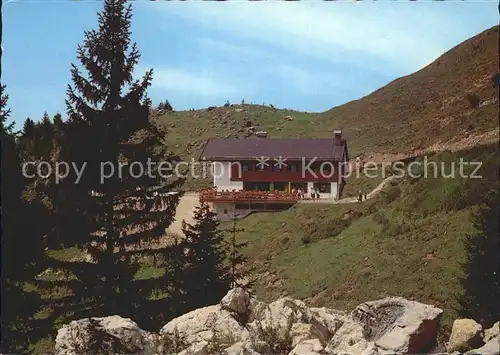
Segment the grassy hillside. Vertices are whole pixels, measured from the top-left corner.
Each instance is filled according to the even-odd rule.
[[[240,222],[238,227],[246,230],[239,237],[241,241],[249,241],[249,246],[246,252],[251,259],[250,266],[257,281],[257,292],[260,297],[271,299],[285,295],[306,299],[311,304],[349,310],[361,302],[392,295],[401,296],[442,307],[445,311],[442,323],[442,337],[448,334],[458,306],[457,299],[464,291],[459,279],[463,276],[462,266],[465,256],[464,242],[474,230],[471,218],[481,196],[491,187],[498,189],[498,154],[496,145],[476,148],[465,152],[440,154],[432,157],[432,161],[445,162],[446,174],[451,171],[451,163],[462,158],[466,161],[484,161],[481,170],[482,179],[444,178],[402,178],[377,198],[360,203],[341,205],[301,204],[279,214],[254,214]]]
[[[348,140],[351,156],[366,152],[396,153],[425,148],[432,145],[478,135],[498,128],[498,95],[492,84],[491,78],[498,68],[498,25],[454,47],[428,66],[413,74],[396,80],[367,96],[322,113],[307,113],[256,105],[235,105],[197,110],[164,113],[155,111],[154,117],[170,131],[168,138],[169,148],[184,158],[197,157],[207,139],[214,137],[251,137],[253,132],[261,129],[268,131],[270,137],[331,137],[333,128],[342,128]]]
[[[299,204],[284,212],[267,214],[254,214],[239,222],[238,227],[245,230],[238,235],[238,240],[249,242],[245,252],[250,258],[247,266],[251,271],[251,277],[257,279],[256,288],[258,297],[269,300],[286,295],[304,299],[308,304],[349,310],[361,302],[391,295],[396,295],[436,305],[445,309],[441,333],[442,340],[448,336],[452,322],[457,317],[458,299],[464,292],[460,279],[463,275],[462,264],[466,255],[464,243],[475,230],[471,221],[472,213],[478,206],[480,197],[492,187],[498,189],[498,155],[497,144],[455,153],[444,153],[432,156],[430,161],[445,163],[446,173],[451,171],[451,163],[459,160],[484,162],[479,172],[481,179],[445,178],[434,178],[432,169],[428,178],[401,178],[375,198],[361,203],[331,205],[327,204]],[[74,275],[68,275],[51,268],[38,279],[55,283],[53,288],[43,290],[38,288],[35,281],[26,284],[25,292],[40,292],[43,299],[49,301],[48,305],[32,316],[47,328],[47,337],[32,346],[33,353],[46,353],[52,349],[54,331],[73,318],[71,312],[54,317],[50,304],[61,301],[72,292],[57,282],[61,280],[74,279]],[[140,268],[135,276],[137,281],[162,277],[166,270],[147,258],[141,258]],[[85,252],[74,248],[59,250],[47,250],[47,257],[59,260],[81,260]],[[162,294],[152,294],[151,298],[162,298]],[[222,223],[221,228],[229,227]],[[472,170],[465,168],[467,174]]]

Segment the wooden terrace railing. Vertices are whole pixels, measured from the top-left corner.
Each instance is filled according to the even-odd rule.
[[[296,203],[299,199],[298,195],[293,193],[285,192],[250,191],[226,191],[206,190],[200,191],[200,202],[226,202],[235,203],[242,202],[265,203]]]

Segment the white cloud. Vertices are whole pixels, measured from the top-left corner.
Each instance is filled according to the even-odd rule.
[[[238,89],[229,83],[214,76],[215,73],[205,72],[206,71],[195,72],[189,69],[189,71],[177,68],[163,68],[154,68],[152,88],[165,90],[170,92],[174,92],[202,96],[227,96],[235,94]],[[144,70],[139,70],[140,72]]]
[[[228,35],[267,42],[291,51],[334,62],[346,62],[378,59],[393,66],[398,71],[408,72],[420,69],[448,49],[449,44],[442,41],[437,34],[441,34],[442,28],[456,28],[456,25],[437,15],[437,12],[426,11],[422,4],[391,4],[305,2],[184,2],[168,4],[159,8],[167,12],[224,32]]]
[[[275,68],[277,74],[280,78],[288,87],[292,87],[298,93],[306,95],[313,95],[318,93],[318,89],[324,92],[349,92],[357,94],[368,94],[360,84],[361,80],[360,76],[352,73],[347,73],[336,71],[316,71],[300,67],[283,65]]]
[[[329,81],[325,80],[329,75],[338,76],[333,73],[321,73],[315,72],[301,68],[285,65],[284,65],[277,68],[277,74],[286,85],[295,89],[298,93],[305,94],[312,94],[320,88],[325,89],[335,87],[331,84],[336,80]]]
[[[205,53],[210,53],[211,57],[214,54],[220,54],[223,56],[231,55],[231,58],[237,57],[241,62],[245,62],[247,58],[248,59],[262,59],[266,58],[268,59],[272,57],[271,53],[261,50],[255,47],[249,46],[245,44],[235,44],[223,41],[211,39],[212,38],[203,37],[201,38],[195,38],[194,40],[198,47],[197,51]]]
[[[433,2],[404,3],[396,2],[323,2],[316,1],[284,2],[265,1],[261,2],[235,1],[226,2],[191,1],[187,2],[148,3],[135,3],[144,9],[154,9],[155,13],[165,17],[166,21],[157,21],[159,25],[167,27],[172,23],[193,27],[197,37],[187,35],[184,41],[188,52],[193,53],[193,57],[189,59],[196,69],[196,73],[173,69],[157,69],[153,86],[181,92],[221,98],[234,97],[256,98],[268,89],[268,95],[280,96],[280,86],[285,91],[316,98],[338,93],[342,100],[363,96],[396,77],[409,74],[420,69],[454,46],[470,36],[471,29],[460,23],[470,15],[464,8],[458,13],[449,10],[452,5]]]

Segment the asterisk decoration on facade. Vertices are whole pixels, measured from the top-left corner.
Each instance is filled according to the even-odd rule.
[[[269,166],[269,162],[268,164],[269,158],[263,156],[261,157],[256,159],[258,163],[257,162],[256,167],[260,169],[260,170],[264,170],[266,166]]]
[[[276,163],[273,165],[279,168],[280,170],[287,166],[287,164],[285,162],[287,159],[280,156],[276,160],[275,158]]]

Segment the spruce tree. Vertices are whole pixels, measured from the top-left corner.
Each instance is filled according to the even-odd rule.
[[[35,123],[32,119],[28,118],[27,117],[23,125],[23,127],[22,134],[28,137],[32,137],[35,129]]]
[[[8,123],[7,122],[10,116],[11,110],[9,109],[7,105],[8,101],[8,96],[5,91],[6,87],[6,85],[0,85],[0,131],[7,134],[12,134],[13,132],[14,122]]]
[[[139,250],[138,245],[160,239],[172,221],[180,194],[166,194],[180,186],[182,179],[171,177],[164,179],[158,169],[158,165],[150,163],[162,161],[175,164],[174,158],[166,155],[163,143],[164,133],[149,120],[150,101],[145,94],[152,81],[152,69],[139,80],[133,80],[133,70],[140,57],[136,44],[130,42],[132,9],[124,0],[105,0],[103,11],[98,14],[98,29],[85,32],[84,44],[78,47],[77,53],[82,69],[73,64],[71,69],[72,85],[68,85],[67,100],[68,121],[64,130],[64,144],[58,154],[60,160],[73,162],[78,166],[86,166],[80,180],[76,183],[77,175],[73,172],[52,192],[54,215],[58,216],[55,233],[61,236],[61,244],[65,247],[78,246],[91,255],[91,262],[79,261],[75,262],[53,261],[54,267],[70,268],[75,274],[79,282],[70,282],[74,295],[72,305],[86,304],[93,314],[117,314],[128,316],[138,312],[136,308],[150,295],[152,287],[164,287],[156,283],[168,280],[155,280],[155,282],[131,284],[138,265],[132,261],[132,256],[162,251]],[[123,168],[118,170],[119,161]]]
[[[500,211],[500,195],[497,188],[485,197],[483,203],[473,216],[473,221],[477,231],[476,233],[468,236],[465,244],[467,253],[464,265],[464,275],[462,282],[465,292],[459,299],[461,308],[459,313],[461,317],[472,318],[478,321],[485,327],[491,327],[500,317],[500,280],[499,276],[500,254],[500,233],[498,219]]]
[[[44,112],[41,121],[36,125],[35,136],[35,154],[45,161],[58,161],[54,155],[57,150],[56,143],[54,140],[55,136],[54,127],[52,120],[47,112]]]
[[[2,238],[1,248],[2,256],[2,305],[1,309],[2,331],[2,353],[24,352],[36,336],[30,317],[36,312],[40,300],[37,293],[23,291],[24,282],[32,280],[39,270],[38,266],[43,257],[43,250],[40,237],[34,219],[36,219],[35,206],[26,203],[23,198],[25,183],[21,170],[21,163],[13,129],[13,123],[6,124],[9,119],[10,111],[7,107],[8,97],[5,93],[5,86],[1,86],[0,114],[1,168],[1,198]]]
[[[28,160],[28,156],[33,152],[34,148],[34,139],[36,127],[35,123],[31,118],[26,118],[25,122],[24,122],[22,131],[20,133],[20,144],[21,154],[23,154],[23,158]]]
[[[234,205],[231,217],[232,221],[232,227],[223,231],[229,234],[229,238],[226,242],[229,251],[228,256],[229,267],[230,283],[230,288],[241,287],[250,292],[253,284],[248,278],[249,273],[247,271],[244,267],[244,265],[249,258],[243,254],[243,249],[247,246],[248,242],[237,242],[237,234],[245,230],[237,228],[237,223],[239,215],[236,211]]]
[[[226,264],[227,254],[227,248],[222,231],[219,230],[219,222],[217,218],[217,214],[211,211],[208,204],[203,203],[195,208],[194,217],[194,224],[189,224],[183,221],[182,226],[182,231],[185,237],[183,241],[184,255],[186,263],[183,275],[186,280],[184,287],[187,311],[209,305],[215,304],[226,294],[229,289],[229,270]]]
[[[173,107],[172,106],[168,100],[165,100],[165,102],[161,102],[158,106],[159,111],[160,110],[164,110],[169,112],[173,111]]]

